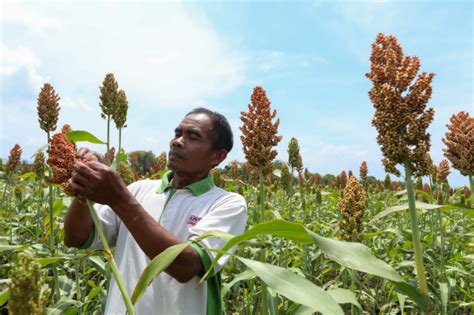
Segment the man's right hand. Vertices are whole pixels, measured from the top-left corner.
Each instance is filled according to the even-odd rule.
[[[95,162],[99,162],[106,165],[105,156],[95,151],[93,151],[85,147],[83,147],[78,150],[76,154],[76,158],[85,163],[93,161]]]

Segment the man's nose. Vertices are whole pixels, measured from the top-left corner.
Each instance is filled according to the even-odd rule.
[[[177,137],[173,138],[172,143],[171,141],[172,146],[183,146],[184,142],[184,137],[182,136]]]

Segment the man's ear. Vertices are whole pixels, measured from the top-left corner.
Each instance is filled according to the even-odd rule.
[[[213,164],[212,162],[213,167],[215,167],[217,166],[226,158],[228,153],[227,150],[223,149],[217,149],[219,150],[215,150],[214,155]]]

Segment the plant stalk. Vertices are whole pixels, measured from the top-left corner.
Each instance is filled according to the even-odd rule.
[[[54,198],[53,193],[53,188],[52,184],[48,181],[48,190],[49,212],[50,230],[49,241],[49,245],[53,258],[56,252],[56,247],[54,233],[54,226],[53,203]],[[54,292],[55,302],[59,301],[60,297],[59,281],[58,276],[56,263],[53,263],[52,266],[54,285]],[[50,145],[50,133],[48,130],[47,134],[47,138],[48,148]],[[52,172],[50,168],[48,168],[48,175],[50,180],[52,177]]]
[[[127,309],[127,314],[130,315],[136,314],[134,308],[122,277],[114,259],[108,243],[103,231],[100,226],[99,220],[95,211],[90,201],[87,199],[87,204],[92,218],[97,232],[98,232],[105,251],[107,253],[107,257],[113,274],[120,291],[125,304]]]
[[[427,284],[424,263],[423,265],[422,249],[419,229],[415,202],[415,198],[410,164],[407,161],[405,164],[405,178],[407,189],[408,200],[409,206],[409,210],[412,232],[413,244],[415,255],[416,268],[417,272],[417,276],[419,283],[421,293],[428,299],[428,289]]]

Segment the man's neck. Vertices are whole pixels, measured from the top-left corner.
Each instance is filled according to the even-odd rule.
[[[171,185],[177,189],[181,189],[189,185],[199,181],[207,177],[209,173],[209,171],[205,172],[192,174],[186,174],[173,172],[173,177],[171,181]]]

